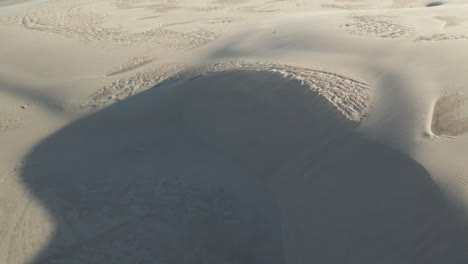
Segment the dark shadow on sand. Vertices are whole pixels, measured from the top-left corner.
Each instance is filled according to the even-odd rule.
[[[426,170],[414,161],[390,148],[370,141],[356,134],[351,123],[328,102],[299,81],[287,79],[279,73],[237,70],[204,75],[197,79],[177,80],[134,96],[71,124],[42,142],[27,157],[22,174],[23,182],[47,209],[55,222],[56,229],[53,237],[34,263],[168,263],[206,264],[345,263],[367,264],[384,263],[465,263],[466,227],[459,214],[446,201]]]

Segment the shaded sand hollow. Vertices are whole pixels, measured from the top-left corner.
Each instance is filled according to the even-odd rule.
[[[305,263],[377,263],[384,258],[386,263],[461,263],[466,260],[465,248],[467,237],[461,215],[448,203],[425,169],[414,160],[386,146],[368,139],[355,132],[358,120],[352,120],[314,87],[290,75],[266,69],[234,69],[203,73],[170,81],[154,89],[135,96],[67,126],[44,141],[26,158],[26,164],[38,164],[22,168],[22,181],[41,203],[49,205],[48,212],[56,226],[45,249],[39,255],[34,263],[100,263],[105,260],[114,263],[148,262],[173,263]],[[36,220],[26,212],[17,225],[29,225],[29,236],[39,237],[44,230],[34,229]],[[344,77],[322,73],[314,81],[341,82]],[[12,248],[27,250],[20,238],[13,238]],[[348,89],[353,87],[353,80],[348,79]]]
[[[468,74],[468,3],[464,0],[450,0],[439,6],[428,1],[322,0],[315,1],[225,0],[55,0],[0,0],[0,264],[129,264],[140,263],[171,264],[468,264]]]

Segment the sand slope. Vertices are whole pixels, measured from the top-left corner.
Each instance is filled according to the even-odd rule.
[[[0,1],[0,194],[0,263],[257,263],[468,263],[468,199],[467,132],[468,5],[462,0],[436,6],[424,1],[161,1],[143,0],[121,1]]]
[[[96,263],[109,259],[116,263],[158,260],[164,263],[194,262],[215,263],[283,263],[281,246],[289,263],[322,262],[374,263],[384,257],[386,262],[421,263],[460,262],[466,260],[465,248],[467,236],[462,215],[450,205],[425,169],[415,161],[379,143],[366,139],[355,132],[355,125],[323,96],[296,79],[263,69],[249,70],[242,69],[222,71],[176,81],[112,106],[97,114],[79,121],[47,139],[27,157],[26,162],[39,165],[22,169],[23,182],[44,204],[55,205],[47,210],[55,219],[56,227],[47,250],[42,254],[44,263],[64,263],[72,261]],[[271,200],[277,201],[279,208],[275,210]]]

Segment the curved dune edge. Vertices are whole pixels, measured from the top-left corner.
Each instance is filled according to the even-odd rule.
[[[33,263],[101,263],[105,260],[115,263],[130,263],[160,261],[164,263],[269,263],[375,263],[384,258],[390,263],[406,260],[416,263],[464,262],[466,257],[463,245],[467,238],[461,217],[447,202],[425,169],[407,156],[362,136],[355,131],[356,120],[345,103],[339,104],[328,98],[366,85],[329,73],[301,70],[308,73],[309,79],[293,77],[284,69],[246,67],[235,69],[216,66],[214,70],[188,78],[174,79],[108,107],[70,125],[46,139],[27,157],[26,164],[43,164],[22,169],[22,181],[48,210],[56,225],[52,238]],[[18,239],[12,244],[12,248],[25,250],[16,256],[31,256],[39,248],[26,245],[31,239]],[[35,225],[28,225],[30,219],[22,219],[22,225],[29,228],[22,236],[40,236],[43,231]],[[327,83],[342,84],[338,90],[325,90]]]
[[[303,84],[309,85],[311,90],[319,93],[332,103],[337,109],[353,122],[358,123],[365,119],[371,108],[371,89],[368,84],[360,81],[331,72],[304,68],[270,62],[258,61],[247,61],[237,60],[220,62],[210,65],[201,66],[187,70],[180,70],[180,67],[169,65],[156,73],[150,71],[117,81],[92,94],[88,99],[86,105],[92,108],[101,107],[117,101],[120,101],[131,96],[148,89],[151,84],[159,86],[166,84],[175,80],[180,81],[186,79],[191,79],[200,77],[210,73],[239,70],[264,71],[278,72],[288,78],[296,79]],[[173,72],[171,78],[169,72]],[[151,77],[156,80],[150,80]]]
[[[323,70],[311,69],[263,61],[247,61],[237,60],[235,61],[225,61],[180,72],[174,77],[162,82],[162,85],[174,80],[193,79],[203,77],[210,74],[215,74],[221,72],[248,71],[279,73],[288,79],[294,79],[298,81],[303,85],[308,85],[310,90],[319,94],[325,98],[341,112],[345,116],[356,124],[362,121],[367,115],[371,109],[372,98],[370,86],[362,81],[357,80],[335,73]]]

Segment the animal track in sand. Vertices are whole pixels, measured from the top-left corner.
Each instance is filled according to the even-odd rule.
[[[368,5],[362,4],[322,4],[321,7],[326,8],[331,8],[349,10],[364,9],[369,6]]]
[[[399,17],[378,15],[354,15],[349,18],[350,22],[343,26],[346,30],[352,34],[356,35],[365,36],[370,36],[382,38],[402,38],[409,37],[415,34],[414,28],[408,25],[404,25]]]
[[[111,30],[117,30],[115,29],[105,29],[99,27],[103,20],[103,16],[87,11],[83,9],[83,4],[74,3],[71,1],[57,1],[46,6],[37,8],[24,15],[20,20],[20,24],[27,29],[62,34],[69,36],[78,35],[86,39],[93,39],[93,36],[109,34]]]
[[[158,0],[116,0],[114,4],[115,4],[115,6],[121,9],[142,8],[160,13],[164,13],[168,11],[169,11],[181,8],[177,5],[177,2],[169,0],[164,1]]]
[[[170,0],[114,0],[114,5],[120,8],[148,8],[154,6],[163,6],[161,5],[168,6],[176,6],[176,5],[178,1]]]
[[[32,257],[46,245],[49,238],[47,234],[51,234],[50,224],[47,228],[44,224],[47,219],[47,215],[38,202],[31,200],[30,194],[23,186],[20,178],[21,170],[27,167],[33,167],[39,164],[29,164],[19,163],[13,168],[11,168],[0,177],[0,240],[7,251],[1,260],[5,260],[7,264],[20,263],[29,263]]]
[[[457,136],[462,134],[468,132],[468,95],[464,94],[456,94],[454,95],[450,95],[442,96],[436,103],[434,109],[432,121],[432,132],[437,135]]]
[[[21,122],[17,119],[5,114],[1,113],[0,114],[0,133],[2,132],[14,130],[20,127],[21,126]]]
[[[115,81],[93,93],[88,99],[83,107],[87,107],[98,108],[114,102],[122,100],[130,96],[154,86],[166,80],[171,76],[180,71],[179,66],[170,64],[172,65],[166,65],[160,66],[156,69],[149,70]]]
[[[0,241],[6,245],[7,247],[11,247],[11,243],[13,239],[11,232],[13,228],[17,225],[18,218],[18,214],[23,210],[27,201],[24,191],[19,187],[20,185],[11,181],[10,181],[3,185],[3,186],[8,188],[1,189],[0,194]],[[11,175],[5,177],[0,183],[11,180]],[[19,262],[6,262],[9,263],[21,263]],[[12,235],[18,235],[17,233]]]
[[[105,75],[107,76],[111,76],[116,75],[130,71],[138,68],[152,62],[154,60],[149,59],[146,57],[135,57],[131,59],[114,71],[108,74]]]
[[[236,9],[236,11],[250,13],[270,13],[277,12],[281,11],[281,9],[273,6],[265,5],[261,5],[263,6],[250,6],[240,7]]]
[[[18,18],[15,16],[10,16],[8,17],[1,17],[0,20],[0,27],[11,25],[16,23],[14,22],[16,22]]]
[[[415,40],[417,42],[437,42],[441,41],[460,40],[468,40],[468,35],[464,34],[453,34],[442,33],[438,34],[434,34],[432,35],[422,36],[420,37]]]
[[[211,3],[215,5],[227,5],[240,4],[248,2],[247,0],[213,0]]]
[[[72,38],[77,38],[85,42],[100,42],[104,41],[109,42],[117,42],[121,44],[128,45],[137,42],[144,42],[148,45],[173,49],[184,49],[198,46],[218,38],[218,34],[202,29],[197,29],[193,31],[184,33],[172,30],[162,28],[158,26],[142,32],[130,32],[125,28],[119,25],[104,26],[107,17],[93,13],[92,9],[85,4],[80,4],[67,1],[50,3],[45,7],[37,8],[26,14],[19,19],[22,26],[27,29],[52,33],[63,35]]]
[[[227,24],[235,22],[239,22],[244,20],[244,18],[238,17],[219,17],[212,19],[207,22],[209,24]]]
[[[41,207],[38,202],[32,200],[28,202],[17,220],[16,224],[13,229],[13,234],[9,242],[9,246],[7,256],[7,263],[30,263],[32,256],[34,256],[47,245],[54,232],[54,227],[49,218],[47,211]]]

